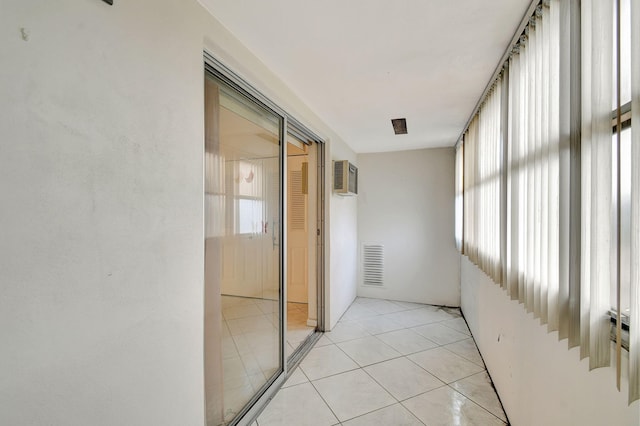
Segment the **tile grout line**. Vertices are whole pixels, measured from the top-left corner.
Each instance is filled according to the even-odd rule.
[[[338,424],[339,424],[343,423],[331,407],[327,401],[326,401],[313,382],[313,381],[308,382],[310,383],[315,391],[331,412],[335,418],[338,422]]]
[[[321,380],[330,377],[334,377],[347,372],[352,372],[357,370],[361,370],[376,383],[392,398],[396,401],[392,404],[378,408],[369,412],[360,415],[346,420],[344,421],[349,421],[354,419],[393,405],[400,402],[394,395],[374,378],[356,361],[345,352],[337,343],[333,344],[341,351],[358,366],[357,368],[332,375],[317,379],[315,380]],[[315,386],[314,381],[310,381],[316,391],[330,409],[336,418],[339,420],[340,424],[343,422],[333,411],[326,400],[322,396]],[[391,359],[399,359],[405,356],[401,355],[399,356]],[[389,359],[384,361],[380,361],[379,363],[391,360]],[[387,344],[378,339],[382,343],[386,345]],[[371,337],[375,337],[375,335],[370,335]],[[411,411],[407,409],[409,412]]]
[[[435,388],[401,400],[397,398],[381,383],[374,377],[364,368],[361,369],[375,382],[380,386],[393,398],[397,401],[396,403],[403,407],[406,410],[417,420],[422,424],[425,425],[410,409],[405,406],[402,402],[412,398],[429,392],[433,390],[442,388],[443,386],[447,386],[447,384],[443,382],[438,378],[420,366],[417,367],[421,368],[443,384]],[[402,356],[394,359],[406,358],[411,362],[413,362],[406,357],[408,356]],[[371,413],[382,409],[386,407],[383,407],[373,411],[369,413]],[[383,361],[376,364],[379,364],[387,361]],[[392,404],[387,407],[394,405],[396,404]],[[375,363],[371,365],[376,365]]]
[[[474,404],[504,423],[507,424],[507,423],[492,412],[490,411],[486,408],[470,398],[465,395],[454,388],[447,384],[447,386],[453,390],[455,392],[461,395],[465,398],[472,402]],[[505,416],[506,418],[506,414],[505,412]]]
[[[465,356],[452,351],[450,349],[444,348],[457,355],[474,364],[484,368],[486,371],[486,367],[483,363],[483,365],[478,364],[476,361],[470,359]]]
[[[414,416],[420,423],[424,425],[424,423],[417,418],[413,412],[412,412],[401,404],[401,402],[396,400],[397,401],[393,403],[373,410],[354,417],[346,420],[343,422],[346,422],[365,416],[384,409],[387,408],[391,407],[395,405],[399,405],[401,406]]]
[[[336,342],[329,337],[330,332],[324,334],[330,344],[315,347],[314,349],[331,346],[335,346],[357,367],[311,380],[300,364],[299,369],[306,381],[289,387],[310,383],[317,394],[338,421],[337,425],[342,425],[343,420],[339,418],[317,388],[315,382],[359,370],[363,370],[366,375],[392,398],[394,403],[383,406],[351,418],[344,420],[346,422],[356,419],[398,404],[406,410],[423,425],[425,423],[404,405],[406,401],[445,387],[460,395],[504,424],[509,424],[504,408],[487,369],[482,356],[471,332],[460,308],[456,308],[456,313],[460,313],[459,317],[443,309],[443,312],[455,317],[408,326],[386,317],[396,313],[416,311],[424,306],[413,306],[409,308],[395,304],[403,310],[384,313],[377,312],[373,309],[366,308],[366,304],[381,300],[385,302],[394,303],[394,301],[379,299],[374,299],[366,303],[359,302],[357,297],[346,310],[345,315],[355,304],[374,313],[351,319],[344,319],[344,313],[337,324],[354,325],[367,335]],[[437,387],[403,399],[396,398],[387,388],[368,372],[366,368],[402,358],[406,358],[413,364],[432,376],[440,383]],[[366,365],[361,365],[340,346],[358,340],[374,337],[377,342],[398,352],[394,346],[384,341],[378,336],[400,331],[409,331],[437,346],[431,348],[408,353],[400,353],[396,356]],[[453,355],[482,369],[482,371],[476,372],[457,379],[449,383],[445,382],[409,357],[422,352],[426,352],[437,348],[442,348]],[[488,409],[452,386],[453,384],[484,372],[489,377],[491,388],[497,397],[506,420],[506,422]],[[466,337],[443,344],[438,343],[412,329],[437,324]],[[446,347],[466,340],[471,339],[476,350],[479,353],[482,365]],[[368,320],[383,320],[385,319],[403,327],[374,334],[361,323]],[[444,322],[462,319],[467,327],[468,333],[452,327]],[[256,418],[256,426],[260,425]]]
[[[507,420],[506,423],[508,426],[510,423],[507,412],[504,408],[504,405],[496,388],[495,387],[493,380],[484,360],[484,358],[480,350],[474,337],[468,322],[461,307],[460,308],[461,316],[470,332],[474,343],[477,349],[481,359],[485,367],[485,371],[486,371],[491,383],[491,387],[492,387],[497,397],[503,412]]]
[[[449,388],[462,395],[462,396],[492,415],[502,421],[501,419],[481,405],[469,398],[465,395],[453,388],[450,384],[445,382],[431,372],[426,369],[412,360],[408,358],[408,355],[401,354],[400,356],[391,358],[375,363],[362,366],[354,360],[354,362],[360,366],[359,369],[363,370],[367,375],[401,405],[415,416],[415,414],[405,406],[401,403],[407,400],[430,392],[437,389],[440,389],[445,386]],[[393,395],[386,387],[372,376],[365,368],[371,366],[379,364],[401,358],[406,358],[415,365],[423,370],[432,376],[442,384],[436,388],[430,390],[404,399],[405,400],[400,400]],[[444,347],[447,345],[453,344],[470,338],[473,339],[473,337],[464,333],[442,324],[443,322],[452,320],[456,318],[452,318],[445,320],[441,320],[423,324],[412,327],[406,327],[396,330],[392,330],[388,332],[391,332],[401,330],[410,330],[414,332],[420,336],[437,345],[437,348],[443,348],[454,355],[458,356],[467,361],[475,365],[479,365],[478,364]],[[421,327],[425,325],[430,325],[432,324],[439,324],[452,330],[458,333],[465,335],[465,338],[444,344],[440,344],[417,332],[411,329]],[[471,374],[471,375],[463,377],[450,383],[453,383],[483,372],[486,372],[486,368],[483,364],[483,366],[478,366],[483,368],[483,371]],[[361,417],[372,412],[374,412],[387,407],[383,407],[372,411],[368,413],[363,414],[353,418]],[[338,343],[333,343],[340,349],[350,358],[352,359],[339,345]],[[357,340],[365,338],[370,336],[364,337],[348,340],[351,341]],[[381,343],[387,346],[392,347],[378,338]],[[436,348],[432,348],[421,351],[415,353],[424,352]],[[372,337],[376,337],[376,334],[371,334]],[[387,314],[383,314],[379,317],[383,317]],[[387,332],[379,333],[380,334],[384,334]],[[349,341],[347,341],[339,343],[344,343]],[[461,316],[457,318],[463,318]],[[364,331],[368,332],[367,330]],[[475,340],[474,343],[475,346]]]
[[[448,387],[470,401],[502,422],[504,421],[484,407],[479,404],[470,398],[453,388],[451,384],[465,379],[484,372],[488,375],[490,380],[491,386],[499,401],[502,409],[503,413],[505,413],[505,417],[507,417],[498,394],[494,386],[483,359],[482,355],[477,348],[477,345],[466,320],[460,308],[457,308],[460,313],[459,317],[436,321],[418,325],[406,327],[399,330],[410,330],[414,332],[424,338],[438,345],[437,348],[442,348],[454,355],[455,355],[479,367],[483,367],[483,370],[458,379],[450,383],[445,382],[431,372],[426,369],[409,358],[407,357],[414,354],[404,355],[400,357],[391,358],[387,360],[372,364],[366,366],[366,367],[395,359],[398,359],[402,357],[406,358],[414,364],[428,373],[434,377],[438,380],[444,384],[436,389],[440,389],[444,386]],[[439,324],[452,330],[458,333],[468,336],[462,339],[444,344],[440,344],[417,332],[411,329],[432,324]],[[462,355],[456,353],[445,347],[445,346],[460,342],[465,340],[471,338],[482,360],[483,365],[480,365]],[[454,320],[458,318],[461,318],[464,322],[470,334],[465,333],[443,324],[444,322]],[[390,393],[387,389],[368,373],[363,367],[359,367],[362,369],[377,383],[386,391]],[[399,311],[401,312],[412,311],[410,310],[420,309],[420,307],[416,307],[416,308]],[[430,390],[414,396],[414,397],[430,392],[435,389]],[[413,354],[428,351],[435,348],[431,348],[423,351],[418,351]],[[384,316],[388,314],[382,314],[377,316]],[[403,401],[413,398],[413,396],[404,400]],[[508,425],[508,417],[506,423]],[[402,403],[402,400],[397,402]],[[391,396],[397,400],[393,395]],[[377,336],[372,334],[373,337]],[[356,338],[351,340],[357,340]],[[378,333],[381,334],[386,334],[384,333]],[[393,330],[392,332],[397,330]]]

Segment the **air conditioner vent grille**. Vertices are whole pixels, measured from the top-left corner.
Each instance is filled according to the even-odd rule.
[[[384,286],[384,249],[383,245],[375,244],[364,244],[363,247],[362,257],[363,285],[380,286]]]
[[[337,162],[335,162],[334,169],[334,190],[338,190],[343,188],[344,186],[344,169],[345,163],[341,161]]]
[[[358,195],[358,168],[347,160],[337,160],[333,162],[333,192],[339,195],[348,196]]]

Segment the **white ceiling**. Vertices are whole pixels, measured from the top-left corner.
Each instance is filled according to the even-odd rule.
[[[292,0],[199,0],[228,29],[275,73],[319,116],[357,152],[376,152],[447,146],[454,144],[532,0],[494,0],[490,2],[475,0],[327,0],[318,1]],[[407,118],[408,135],[394,135],[390,119]]]

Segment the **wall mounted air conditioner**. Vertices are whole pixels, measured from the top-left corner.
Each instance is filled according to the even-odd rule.
[[[356,195],[358,187],[358,172],[357,167],[346,160],[333,161],[333,187],[334,193],[341,195]]]

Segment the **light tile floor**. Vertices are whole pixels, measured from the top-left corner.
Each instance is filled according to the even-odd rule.
[[[315,330],[315,326],[308,326],[307,322],[309,318],[308,313],[308,304],[304,303],[298,303],[288,302],[287,305],[287,357],[304,342]]]
[[[222,317],[223,385],[223,398],[225,423],[231,421],[251,398],[279,368],[279,313],[277,300],[229,296],[225,295],[222,299]],[[307,326],[307,304],[287,303],[287,356],[293,352],[316,328]]]
[[[411,303],[362,298],[357,298],[333,330],[324,335],[292,374],[254,424],[258,426],[285,425],[308,426],[322,426],[341,425],[347,426],[442,425],[505,425],[507,420],[473,339],[459,310]]]

